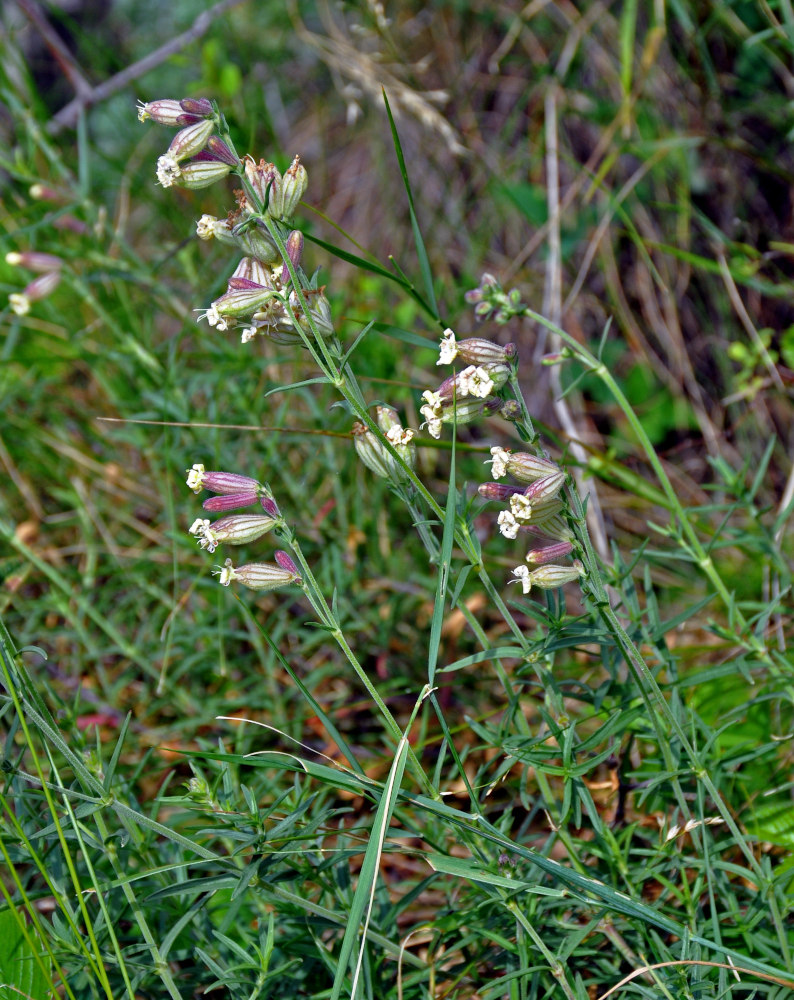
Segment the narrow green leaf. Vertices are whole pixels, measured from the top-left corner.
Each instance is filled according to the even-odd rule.
[[[385,90],[382,90],[383,97],[391,129],[393,141],[404,186],[407,194],[411,224],[427,301],[430,303],[430,310],[437,320],[439,316],[433,285],[432,274],[425,246],[419,226],[404,158],[398,133]]]
[[[384,842],[399,793],[406,762],[408,746],[407,738],[403,737],[398,746],[376,813],[371,834],[359,874],[358,881],[341,947],[331,996],[331,1000],[339,1000],[346,979],[348,964],[360,933],[360,943],[354,970],[350,996],[355,998],[362,963],[374,893]],[[366,910],[366,916],[362,922]]]
[[[447,500],[438,569],[438,574],[429,642],[428,657],[428,684],[432,687],[434,682],[444,616],[447,590],[451,568],[452,550],[455,538],[456,511],[457,499],[455,480],[456,453],[455,448],[456,438],[455,427],[453,423],[453,430]]]

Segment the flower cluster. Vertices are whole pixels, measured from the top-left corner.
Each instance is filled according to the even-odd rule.
[[[561,514],[564,508],[560,494],[566,478],[565,472],[549,460],[527,453],[514,453],[499,446],[491,447],[492,474],[495,481],[509,474],[521,484],[516,487],[496,482],[481,484],[477,490],[482,498],[508,504],[508,508],[501,511],[497,519],[500,532],[509,539],[516,539],[521,532],[543,542],[540,546],[527,552],[526,563],[539,567],[533,571],[523,564],[513,570],[514,582],[521,582],[524,594],[529,593],[532,587],[553,588],[580,578],[585,570],[577,559],[570,566],[556,565],[555,561],[569,555],[573,548],[573,535]]]
[[[153,101],[139,106],[139,120],[151,119],[160,124],[181,129],[158,161],[157,179],[165,187],[176,185],[188,188],[205,187],[233,172],[241,179],[244,188],[235,192],[236,208],[223,219],[205,213],[197,223],[197,236],[203,240],[216,239],[233,247],[242,257],[229,280],[226,291],[197,316],[222,332],[240,327],[242,343],[248,343],[260,334],[279,343],[303,343],[303,335],[313,332],[328,338],[333,332],[329,304],[322,287],[308,280],[300,295],[293,286],[291,271],[299,274],[304,242],[302,234],[285,226],[307,189],[308,176],[297,155],[283,176],[273,163],[237,155],[225,130],[225,122],[210,100],[201,98],[195,99]],[[271,227],[275,227],[284,244],[289,264],[283,259]],[[223,138],[215,132],[224,131]]]
[[[397,462],[389,450],[378,437],[363,424],[359,422],[354,423],[352,430],[355,449],[362,462],[378,476],[396,483],[401,483],[407,480],[406,466],[411,469],[415,468],[416,454],[416,446],[412,443],[415,433],[412,429],[403,427],[396,411],[387,406],[377,406],[376,411],[376,420],[380,429],[403,463]]]
[[[492,318],[497,324],[504,325],[514,317],[523,315],[525,307],[519,291],[514,289],[507,293],[502,289],[501,285],[495,277],[488,273],[484,273],[481,277],[479,286],[465,293],[465,300],[473,305],[475,314],[481,320]]]
[[[483,339],[469,339],[457,341],[453,331],[447,327],[443,334],[437,364],[449,364],[458,358],[467,363],[467,367],[457,374],[444,380],[436,390],[426,390],[423,394],[424,403],[419,409],[425,420],[422,425],[433,438],[440,438],[443,423],[461,424],[501,412],[504,402],[495,395],[507,382],[517,352],[514,344],[503,347]]]
[[[217,495],[204,500],[203,509],[214,512],[234,510],[257,505],[263,510],[262,514],[231,514],[212,522],[207,518],[197,518],[189,530],[200,546],[213,553],[219,544],[239,545],[256,540],[283,523],[276,503],[266,486],[247,476],[219,471],[206,471],[203,465],[195,464],[188,472],[187,485],[195,494],[205,489]],[[276,551],[274,563],[251,563],[235,567],[230,559],[214,570],[222,585],[229,586],[234,580],[249,588],[264,591],[300,582],[301,578],[295,563],[286,552]]]
[[[50,295],[59,284],[64,260],[52,254],[33,251],[23,252],[10,251],[5,257],[5,262],[13,266],[21,266],[39,275],[21,291],[9,294],[9,306],[16,315],[23,316],[29,312],[33,303]]]

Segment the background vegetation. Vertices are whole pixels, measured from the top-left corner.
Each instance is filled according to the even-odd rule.
[[[787,0],[386,4],[135,2],[53,6],[18,0],[2,9],[2,227],[5,251],[48,251],[65,260],[60,286],[22,318],[4,309],[0,339],[0,604],[3,658],[2,889],[0,979],[29,996],[257,996],[602,997],[632,971],[641,973],[616,992],[651,997],[780,996],[793,988],[790,596],[794,361],[794,153],[794,15]],[[134,100],[204,95],[220,101],[238,147],[286,166],[299,153],[311,180],[298,225],[312,237],[420,283],[420,265],[381,88],[394,111],[443,322],[436,323],[399,284],[306,240],[307,271],[320,266],[341,339],[349,344],[368,320],[378,325],[356,350],[356,370],[370,398],[399,406],[415,428],[421,391],[433,386],[439,328],[517,342],[524,393],[547,444],[577,475],[613,603],[664,696],[644,690],[592,604],[570,592],[507,598],[533,649],[529,657],[497,652],[511,643],[502,615],[458,557],[437,647],[429,640],[438,575],[400,503],[355,459],[348,415],[327,386],[268,393],[316,374],[305,352],[207,331],[193,319],[224,287],[235,260],[193,238],[196,218],[225,211],[221,186],[194,193],[158,188],[153,165],[170,136],[135,121]],[[362,664],[442,797],[427,796],[407,770],[401,793],[388,791],[405,753],[298,591],[236,595],[220,588],[185,530],[199,511],[183,472],[196,461],[269,481]],[[478,324],[463,296],[487,270],[603,360],[634,411],[715,572],[703,574],[641,440],[603,378],[539,364],[555,335],[526,319]],[[506,421],[464,427],[455,460],[460,498],[471,498],[490,444],[516,442]],[[472,520],[494,580],[505,582],[516,557],[476,506]],[[423,439],[417,471],[443,505],[450,471],[449,435],[440,446]],[[2,292],[18,293],[35,275],[0,263]],[[411,716],[437,648],[436,700]],[[359,935],[365,887],[372,883],[366,939]]]

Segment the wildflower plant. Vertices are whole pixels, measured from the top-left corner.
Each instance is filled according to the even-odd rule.
[[[613,589],[624,570],[618,559],[611,568],[595,551],[587,526],[586,503],[560,458],[553,458],[535,429],[522,392],[518,349],[486,336],[461,337],[441,319],[429,280],[424,295],[409,289],[441,331],[437,366],[454,368],[444,380],[421,391],[419,428],[406,427],[396,407],[367,399],[349,359],[369,325],[345,348],[346,331],[337,329],[324,288],[304,270],[305,239],[293,220],[308,186],[308,174],[297,155],[283,176],[274,164],[235,151],[224,117],[213,102],[202,99],[143,103],[139,117],[179,130],[156,166],[160,185],[199,188],[233,177],[242,185],[227,216],[202,215],[197,224],[197,236],[229,246],[232,270],[225,293],[196,312],[216,335],[239,335],[243,351],[260,338],[305,349],[316,372],[310,382],[327,384],[339,393],[354,420],[350,432],[356,454],[369,473],[387,482],[394,496],[406,506],[438,579],[429,639],[427,682],[416,697],[412,721],[426,701],[435,710],[470,803],[470,815],[456,818],[458,836],[474,857],[482,856],[484,837],[538,865],[556,883],[620,912],[641,915],[661,927],[646,905],[586,876],[572,854],[573,869],[519,846],[483,819],[481,797],[472,786],[451,742],[435,692],[439,672],[460,666],[439,663],[439,640],[446,607],[458,609],[502,686],[512,750],[507,766],[538,745],[522,712],[520,691],[503,662],[514,657],[535,675],[548,730],[560,746],[586,745],[568,716],[561,678],[553,673],[554,649],[570,643],[562,596],[534,606],[524,598],[567,590],[597,641],[609,647],[633,675],[667,774],[676,775],[676,753],[684,757],[715,816],[695,818],[678,777],[670,777],[682,822],[669,829],[693,831],[722,822],[731,831],[749,869],[760,881],[766,877],[703,761],[703,755],[664,694],[639,645],[644,632]],[[215,569],[220,583],[264,591],[298,587],[368,693],[397,752],[381,798],[339,958],[333,996],[338,996],[350,961],[355,993],[363,952],[353,961],[360,920],[365,935],[388,821],[402,795],[422,795],[440,804],[442,789],[391,712],[344,632],[335,600],[324,594],[304,553],[292,511],[284,510],[270,486],[250,476],[250,469],[208,472],[198,463],[188,472],[187,485],[195,492],[210,491],[204,510],[221,518],[197,517],[188,530],[209,554],[227,545],[280,546],[269,561],[235,564],[230,557]],[[670,503],[670,528],[731,610],[735,641],[750,655],[771,661],[769,651],[735,606],[634,413],[602,359],[529,307],[517,290],[505,291],[496,277],[484,273],[479,286],[465,294],[476,321],[498,327],[526,317],[548,328],[558,343],[546,364],[575,363],[604,382],[636,433]],[[478,422],[487,438],[491,479],[480,484],[473,497],[462,497],[456,482],[457,429]],[[442,503],[417,472],[417,449],[450,435],[449,492]],[[567,998],[582,996],[580,988],[520,910],[496,888],[494,897],[509,909]],[[476,613],[460,597],[467,577],[475,574],[513,645],[495,649]],[[573,805],[567,783],[558,818],[586,809],[596,823],[592,801],[580,786]],[[697,945],[733,962],[738,954],[724,944],[699,937]],[[504,578],[501,535],[514,546],[513,570]],[[768,898],[774,924],[782,928],[779,899]],[[541,768],[537,780],[545,799],[555,797]],[[525,623],[533,616],[548,627],[531,633]],[[504,583],[518,584],[518,598],[507,598]],[[414,791],[401,792],[404,770],[410,776]],[[347,767],[358,770],[355,754],[347,747]],[[484,536],[474,524],[485,516],[490,526]],[[417,251],[423,264],[427,259],[417,228]],[[746,959],[754,969],[768,973],[762,962]],[[453,563],[465,566],[454,583]],[[401,161],[408,198],[411,185]]]
[[[411,9],[378,4],[277,8],[216,4],[169,44],[157,17],[79,74],[94,31],[68,38],[76,98],[59,113],[24,55],[52,12],[9,25],[4,83],[4,291],[0,519],[0,714],[3,718],[0,961],[6,991],[32,997],[255,996],[509,999],[789,995],[794,985],[791,769],[791,516],[791,243],[778,178],[791,175],[792,153],[775,138],[786,113],[785,72],[794,51],[784,5],[751,2],[703,23],[685,66],[674,54],[689,31],[686,5],[616,5],[510,10]],[[387,105],[403,192],[384,189],[371,112],[351,129],[313,73],[319,65],[351,109],[386,90],[416,151],[406,161]],[[141,103],[135,128],[127,89],[134,75],[176,81],[185,63],[251,115],[249,127],[229,130],[220,106],[203,97]],[[329,203],[318,195],[316,146],[241,147],[236,136],[310,134],[322,118]],[[349,241],[330,207],[356,177]],[[235,67],[266,63],[269,83],[216,62],[232,41]],[[128,52],[144,53],[156,33],[159,51],[112,76]],[[719,135],[753,135],[753,155]],[[719,127],[701,135],[702,101]],[[482,180],[507,194],[489,205]],[[312,45],[313,58],[296,60],[294,43]],[[516,58],[528,43],[544,60]],[[199,64],[188,55],[204,31]]]

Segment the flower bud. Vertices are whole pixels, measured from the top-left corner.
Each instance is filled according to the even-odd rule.
[[[549,546],[533,549],[528,552],[525,560],[532,565],[541,565],[553,562],[557,559],[563,558],[571,553],[573,547],[570,541],[561,541]]]
[[[320,336],[327,337],[333,334],[334,329],[328,300],[321,289],[304,289],[303,294],[309,308],[309,316]],[[308,334],[313,332],[309,320],[302,311],[298,297],[294,289],[289,294],[289,303],[302,329]]]
[[[574,356],[570,348],[564,346],[560,351],[544,355],[541,359],[541,364],[545,366],[553,366],[564,362]]]
[[[478,485],[478,492],[480,496],[487,500],[494,500],[507,503],[513,495],[522,493],[520,489],[514,486],[492,482]]]
[[[205,117],[210,117],[214,115],[214,111],[211,101],[206,98],[186,98],[179,101],[181,108],[186,112],[195,115]]]
[[[565,481],[565,474],[561,469],[556,472],[548,475],[536,480],[528,486],[524,492],[526,496],[532,499],[535,503],[548,501],[557,497]]]
[[[231,170],[230,166],[219,161],[203,160],[194,160],[180,165],[177,177],[170,182],[190,190],[198,190],[209,186],[227,176]]]
[[[405,468],[396,461],[380,439],[363,424],[356,422],[353,426],[352,431],[355,449],[362,462],[378,476],[396,483],[405,482],[408,478]],[[377,418],[379,426],[405,465],[412,469],[415,467],[416,449],[412,441],[415,432],[410,429],[402,429],[397,412],[387,407],[377,407]]]
[[[178,162],[189,159],[202,151],[206,145],[215,128],[215,124],[212,120],[203,119],[179,131],[174,137],[166,152]]]
[[[481,302],[487,290],[498,286],[498,281],[492,274],[485,272],[481,277],[479,286],[474,289],[467,291],[464,295],[465,300],[472,305]]]
[[[260,503],[263,510],[270,516],[276,518],[280,518],[280,513],[277,505],[274,499],[269,496],[264,495],[260,497]]]
[[[303,235],[300,231],[294,230],[287,236],[286,245],[287,254],[295,270],[300,266],[304,245],[304,239]],[[290,280],[289,270],[285,262],[282,271],[281,280],[284,285]]]
[[[168,99],[163,99],[150,102],[138,102],[137,112],[139,121],[143,122],[150,118],[157,123],[171,127],[178,127],[190,123],[184,120],[188,114],[180,101]]]
[[[240,162],[227,144],[216,135],[210,135],[203,152],[210,155],[214,159],[227,164],[232,167],[240,166]]]
[[[284,175],[281,187],[281,199],[275,208],[271,208],[271,214],[275,218],[285,220],[292,216],[308,186],[308,176],[297,155]]]
[[[299,572],[297,566],[289,555],[289,554],[282,550],[277,550],[274,557],[279,567],[291,573],[297,578],[299,578]]]
[[[510,399],[505,402],[500,415],[506,420],[513,422],[518,422],[522,420],[523,416],[522,408],[516,400]]]
[[[528,533],[537,538],[552,539],[563,541],[573,541],[574,535],[567,523],[557,512],[541,518],[539,523],[521,526],[522,533]]]
[[[240,284],[232,284],[232,279],[243,278],[250,283],[247,287],[258,286],[273,287],[270,269],[255,257],[242,257],[229,280],[228,287],[246,287]]]
[[[32,199],[46,201],[59,204],[63,204],[70,200],[63,192],[39,183],[35,183],[29,188],[28,193]]]
[[[255,540],[271,530],[279,522],[275,519],[264,515],[244,514],[224,517],[213,523],[208,519],[197,518],[189,529],[190,533],[196,536],[200,546],[207,549],[210,553],[214,552],[218,545],[224,543],[234,545],[240,545]]]
[[[285,568],[279,564],[261,563],[253,563],[234,568],[231,559],[227,559],[223,567],[219,567],[215,572],[220,578],[220,583],[224,586],[229,586],[232,581],[236,581],[251,589],[265,591],[295,583],[300,582],[300,577],[294,569]]]
[[[235,237],[237,245],[246,253],[266,263],[275,263],[281,259],[278,248],[268,232],[257,225],[257,227],[247,229]]]
[[[233,287],[233,283],[241,282],[245,280],[232,278],[229,283],[230,290],[213,302],[211,307],[219,317],[248,317],[252,315],[270,299],[278,295],[272,287],[264,286],[251,282],[245,287],[239,288]],[[199,315],[199,319],[205,318]],[[207,310],[207,315],[211,311]]]
[[[187,486],[197,494],[203,489],[219,494],[231,494],[253,492],[260,494],[264,491],[264,487],[257,481],[249,477],[233,473],[218,471],[206,471],[203,464],[197,463],[188,472]]]
[[[281,207],[282,201],[282,177],[275,164],[260,160],[258,164],[249,156],[245,156],[244,169],[247,177],[261,205],[267,204],[269,214],[275,217],[279,217],[274,210]],[[259,211],[259,205],[255,209]]]
[[[21,266],[38,273],[45,273],[59,270],[63,265],[64,261],[56,255],[41,252],[31,251],[20,252],[12,251],[5,255],[5,262],[13,266]]]
[[[30,310],[32,303],[48,296],[54,291],[60,281],[60,271],[51,271],[42,274],[28,285],[21,293],[11,293],[8,299],[11,310],[17,315],[22,316],[27,314]]]
[[[213,512],[224,512],[247,507],[259,502],[260,498],[259,493],[252,491],[216,496],[207,498],[203,501],[202,506],[205,510]]]
[[[513,453],[509,450],[497,446],[490,449],[492,457],[489,461],[492,463],[492,474],[495,481],[501,478],[508,472],[521,482],[531,483],[538,479],[561,472],[559,467],[552,462],[527,453]]]
[[[577,559],[571,566],[543,565],[533,571],[522,565],[513,570],[516,580],[510,582],[521,582],[523,593],[528,595],[533,585],[542,589],[553,589],[581,578],[585,572],[581,563]]]
[[[476,366],[509,364],[517,355],[517,347],[512,343],[502,346],[486,339],[472,338],[457,341],[454,332],[449,328],[444,331],[443,338],[440,345],[440,357],[436,364],[447,364],[458,358],[470,365]]]

